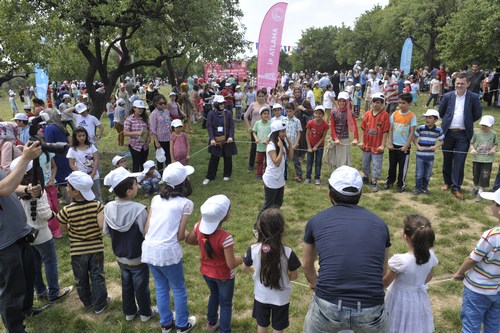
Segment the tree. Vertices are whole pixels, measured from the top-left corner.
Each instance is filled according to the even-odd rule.
[[[50,47],[62,47],[59,43],[62,39],[74,42],[88,64],[85,75],[88,93],[93,104],[90,112],[99,118],[117,82],[123,76],[135,69],[146,66],[160,67],[164,63],[180,57],[187,57],[189,63],[205,56],[226,59],[235,53],[241,45],[241,33],[235,20],[242,15],[236,0],[194,0],[186,1],[164,0],[109,0],[105,1],[89,0],[32,0],[6,1],[12,9],[19,2],[25,7],[27,12],[32,14],[32,20],[48,32],[52,31],[57,38],[51,41]],[[96,79],[103,82],[106,88],[104,93],[97,93],[93,83]]]
[[[441,30],[440,38],[443,42],[438,45],[441,59],[445,61],[447,65],[456,68],[461,68],[466,65],[470,65],[472,61],[480,61],[482,68],[493,68],[500,64],[500,3],[497,1],[481,0],[464,0],[455,12],[451,16],[448,22]]]

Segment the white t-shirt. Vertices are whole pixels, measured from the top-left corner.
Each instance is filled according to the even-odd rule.
[[[465,129],[464,117],[464,113],[465,99],[466,95],[465,92],[463,96],[459,96],[455,92],[455,107],[453,116],[452,121],[450,125],[450,129]]]
[[[85,173],[90,175],[92,171],[94,164],[94,159],[93,154],[97,152],[96,147],[92,144],[85,150],[80,150],[73,147],[69,149],[66,157],[75,159],[75,164],[78,170]],[[99,171],[97,170],[94,176],[94,180],[99,178]]]
[[[314,110],[315,106],[316,106],[314,96],[314,94],[312,90],[309,90],[308,92],[307,90],[306,97],[309,101],[313,110]]]
[[[369,81],[371,84],[371,90],[372,94],[381,92],[380,86],[379,84],[380,80],[378,79],[369,79]]]
[[[96,131],[96,127],[100,126],[101,124],[99,120],[94,116],[90,115],[83,117],[79,114],[73,113],[73,118],[75,121],[75,126],[80,126],[84,127],[87,131],[89,140],[92,143],[96,143],[96,139],[95,135]]]
[[[242,101],[243,93],[241,92],[236,92],[235,94],[234,92],[235,103],[235,107],[241,107],[242,105]]]
[[[326,109],[333,109],[333,103],[332,99],[335,98],[335,92],[333,91],[328,91],[328,90],[324,93],[323,98],[323,105],[325,108]]]
[[[269,153],[271,151],[276,151],[276,147],[273,142],[269,142],[266,148],[266,161],[267,165],[264,173],[262,178],[265,185],[269,188],[274,189],[282,188],[285,184],[284,176],[286,155],[284,151],[279,167],[278,165],[277,167],[272,160]]]
[[[177,235],[181,220],[184,215],[191,215],[194,207],[193,201],[183,197],[176,197],[168,199],[164,199],[157,195],[151,200],[151,213],[148,232],[142,245],[142,255],[141,262],[158,266],[167,266],[176,264],[180,262],[183,256],[182,248],[177,238]]]
[[[436,79],[432,79],[431,84],[431,94],[440,94],[441,90],[441,81]]]

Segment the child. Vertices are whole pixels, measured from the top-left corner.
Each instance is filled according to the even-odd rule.
[[[96,146],[90,143],[87,131],[83,126],[77,126],[74,130],[72,136],[72,143],[67,153],[67,157],[69,162],[70,168],[74,171],[80,171],[90,175],[94,182],[92,189],[97,200],[101,201],[100,184],[98,167],[99,163],[99,155]]]
[[[347,84],[345,88],[345,93],[346,91],[349,95],[350,100],[354,99],[353,98],[354,87],[353,83],[353,79],[351,78],[350,78],[347,80]]]
[[[96,200],[92,189],[94,182],[88,174],[80,171],[73,171],[67,178],[67,194],[74,199],[72,203],[62,208],[57,215],[63,230],[67,229],[70,243],[71,264],[79,297],[85,308],[93,307],[96,314],[101,314],[113,299],[107,293],[104,269],[104,247],[101,231],[103,227],[103,207],[100,201]]]
[[[322,105],[324,106],[325,110],[325,116],[326,116],[325,120],[328,124],[330,120],[331,111],[336,103],[336,98],[335,100],[336,95],[334,91],[333,90],[333,85],[331,84],[327,84],[326,86],[326,90],[323,96],[323,100]]]
[[[353,93],[353,112],[356,118],[359,118],[360,114],[360,108],[361,104],[362,96],[361,84],[357,83],[355,86],[355,89]]]
[[[373,108],[366,112],[363,117],[361,127],[363,133],[362,140],[358,145],[363,152],[362,158],[363,180],[364,184],[370,184],[372,192],[377,192],[379,189],[377,182],[381,178],[384,152],[385,147],[390,126],[389,114],[384,109],[385,98],[383,93],[374,93],[371,103]]]
[[[474,185],[473,194],[477,195],[475,201],[478,202],[481,200],[480,193],[483,192],[484,188],[489,186],[492,167],[494,160],[494,155],[496,151],[496,147],[498,143],[496,133],[490,129],[494,124],[494,118],[489,115],[485,115],[481,119],[479,124],[482,128],[474,133],[470,143],[470,151],[473,156],[473,179]]]
[[[122,307],[126,321],[132,321],[138,313],[143,322],[150,320],[153,314],[151,307],[149,284],[149,270],[147,264],[141,262],[141,247],[145,233],[144,229],[148,213],[146,207],[142,204],[132,201],[137,195],[138,184],[136,178],[140,173],[133,174],[122,167],[118,167],[110,172],[104,179],[104,184],[110,187],[116,196],[115,200],[106,204],[104,208],[104,224],[103,233],[111,238],[112,247],[121,271],[122,291]]]
[[[313,85],[313,89],[314,99],[316,105],[321,105],[322,103],[323,92],[322,88],[319,87],[319,81],[315,81]]]
[[[324,142],[326,136],[329,128],[328,124],[323,119],[324,113],[324,109],[322,105],[315,107],[314,118],[306,123],[306,140],[308,149],[307,156],[307,168],[305,184],[310,184],[311,179],[313,164],[315,164],[315,185],[320,185],[320,179]]]
[[[411,93],[411,82],[409,80],[405,80],[404,82],[403,93]]]
[[[444,144],[444,135],[442,129],[434,124],[439,118],[439,112],[433,109],[429,109],[421,116],[425,118],[425,124],[420,126],[416,129],[413,141],[417,149],[416,156],[416,182],[413,194],[417,195],[421,193],[429,194],[428,185],[432,174],[432,170],[434,162],[434,155],[436,150]]]
[[[183,124],[180,119],[176,119],[171,122],[172,132],[170,138],[170,153],[172,163],[177,161],[186,166],[189,162],[189,153],[190,149],[189,145],[188,136],[183,130]]]
[[[73,286],[66,287],[61,289],[59,285],[58,276],[58,261],[57,254],[52,234],[47,222],[56,216],[50,207],[47,194],[43,191],[40,198],[35,198],[30,195],[22,196],[20,201],[27,218],[27,222],[29,226],[38,230],[37,238],[31,244],[34,249],[33,253],[34,261],[34,282],[35,292],[38,299],[45,298],[51,303],[53,303],[68,295],[73,290]],[[21,182],[21,185],[27,185],[31,183],[33,177],[32,170],[33,163],[29,162],[26,172]],[[12,161],[10,168],[11,173],[15,169],[21,158],[20,156]],[[48,290],[43,280],[42,271],[42,263],[45,267],[45,273]],[[32,204],[34,201],[36,206],[35,216],[33,216]]]
[[[148,265],[153,276],[156,290],[156,299],[163,333],[171,332],[175,325],[178,333],[190,333],[196,324],[196,316],[189,317],[189,311],[187,305],[187,297],[182,260],[183,254],[180,242],[186,238],[186,226],[194,206],[192,201],[186,198],[192,194],[191,183],[187,177],[195,171],[191,166],[183,166],[179,161],[168,165],[163,172],[162,179],[163,186],[159,194],[152,198],[150,211],[145,228],[146,235],[142,247],[142,262]],[[173,293],[176,318],[174,323],[172,310],[170,308],[170,289]]]
[[[243,261],[243,272],[251,272],[251,265],[255,268],[252,276],[254,281],[254,303],[252,316],[257,320],[258,332],[264,333],[268,332],[268,326],[272,323],[273,332],[281,332],[289,326],[289,306],[291,291],[291,281],[297,279],[301,264],[297,256],[291,248],[282,244],[282,238],[284,233],[285,223],[284,217],[279,209],[271,208],[262,212],[257,225],[258,233],[258,243],[249,247]]]
[[[235,88],[234,98],[235,102],[236,114],[236,118],[235,118],[238,122],[242,120],[243,113],[242,110],[242,104],[243,94],[241,91],[241,86],[239,85],[238,84]]]
[[[419,83],[415,81],[412,84],[411,82],[411,87],[412,101],[414,106],[418,105],[417,104],[418,95],[420,87]]]
[[[469,257],[466,258],[458,271],[454,274],[453,278],[458,281],[463,281],[464,287],[461,316],[463,327],[463,332],[479,332],[483,323],[484,328],[484,332],[492,333],[500,331],[500,302],[499,298],[500,272],[500,266],[495,263],[500,262],[500,226],[497,226],[484,232]],[[500,220],[500,189],[495,192],[481,192],[481,197],[488,200],[492,200],[491,205],[491,210],[494,217]]]
[[[201,254],[200,259],[200,271],[210,291],[207,313],[207,322],[203,328],[208,331],[216,331],[218,327],[220,333],[226,333],[231,332],[232,302],[234,292],[234,288],[236,268],[242,263],[242,257],[234,255],[234,244],[233,237],[226,231],[222,227],[223,223],[229,218],[230,206],[230,201],[225,195],[216,195],[207,199],[201,207],[201,219],[187,236],[186,243],[193,245],[198,245]],[[217,313],[220,306],[220,319],[217,318]]]
[[[116,168],[122,167],[126,169],[127,169],[126,162],[126,157],[124,156],[119,155],[115,155],[112,160],[112,165]]]
[[[412,98],[411,94],[404,93],[399,96],[398,106],[399,104],[399,110],[396,110],[390,117],[390,122],[391,124],[388,137],[389,159],[389,167],[388,174],[384,188],[387,189],[391,188],[396,180],[396,172],[398,168],[399,170],[397,177],[397,191],[400,193],[404,191],[405,185],[405,180],[408,168],[411,144],[416,126],[416,116],[409,109]]]
[[[368,110],[371,104],[372,98],[372,88],[371,90],[372,81],[370,80],[369,79],[366,83],[366,87],[365,92],[366,90],[365,101],[365,112]],[[385,98],[384,99],[385,101]]]
[[[40,167],[42,168],[44,179],[44,190],[47,196],[50,208],[52,211],[56,212],[59,210],[59,206],[57,188],[55,184],[55,179],[57,171],[57,167],[56,163],[54,159],[55,154],[53,153],[43,152],[39,158]],[[60,228],[59,221],[54,217],[48,220],[48,225],[54,238],[59,239],[63,237]]]
[[[148,159],[143,165],[143,171],[139,175],[137,179],[143,190],[145,195],[148,196],[152,194],[157,194],[159,189],[159,184],[161,179],[161,175],[156,169],[154,161]]]
[[[429,98],[426,104],[426,108],[428,107],[431,101],[432,99],[433,101],[433,106],[437,106],[435,105],[438,104],[439,100],[439,96],[441,95],[441,81],[438,74],[434,79],[432,79],[430,85],[431,85]]]
[[[287,117],[282,120],[286,126],[286,133],[288,137],[290,144],[290,149],[294,151],[293,156],[293,162],[295,170],[295,180],[300,183],[302,180],[302,172],[300,158],[299,154],[294,153],[299,147],[300,138],[302,134],[302,127],[299,119],[295,118],[294,108],[294,104],[289,103],[285,106]],[[287,173],[287,167],[284,172]]]
[[[262,177],[265,166],[265,157],[266,149],[268,141],[268,137],[270,133],[270,124],[269,119],[270,111],[269,106],[265,105],[260,109],[260,113],[261,119],[257,121],[254,125],[253,130],[253,134],[255,141],[257,145],[257,161],[256,180],[262,180]]]
[[[281,104],[277,103],[272,106],[272,110],[273,116],[270,121],[270,123],[274,122],[276,120],[282,121],[285,117],[282,115],[282,111],[283,109]]]
[[[330,126],[332,143],[330,146],[332,149],[328,159],[330,164],[337,168],[344,165],[352,166],[350,148],[350,144],[357,145],[358,135],[358,131],[355,117],[356,117],[355,113],[352,111],[350,103],[348,92],[341,92],[338,97],[337,108],[334,108],[331,113]],[[350,143],[349,132],[354,133],[354,139]]]
[[[388,269],[383,279],[384,285],[387,289],[385,300],[385,304],[389,317],[389,333],[433,333],[434,327],[430,302],[425,286],[433,277],[433,267],[437,265],[438,261],[432,248],[434,244],[435,234],[428,219],[420,215],[410,215],[405,218],[403,236],[408,248],[408,252],[403,254],[395,254],[388,261]]]

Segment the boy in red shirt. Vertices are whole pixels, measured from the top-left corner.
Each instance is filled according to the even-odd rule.
[[[363,132],[362,141],[358,144],[363,152],[362,158],[363,182],[366,184],[370,183],[373,192],[377,192],[379,189],[377,182],[381,177],[383,161],[383,155],[390,126],[390,121],[388,113],[384,109],[385,100],[383,93],[374,93],[372,99],[372,109],[366,112],[362,120],[361,128]],[[372,177],[370,182],[370,173]]]
[[[323,119],[325,112],[323,106],[320,105],[315,107],[314,115],[314,119],[310,120],[306,125],[306,140],[308,148],[307,159],[307,168],[305,184],[310,184],[311,178],[313,163],[315,164],[315,185],[320,185],[320,179],[324,142],[329,126]]]

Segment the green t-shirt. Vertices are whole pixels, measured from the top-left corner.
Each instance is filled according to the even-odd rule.
[[[477,154],[473,156],[473,161],[481,163],[493,163],[495,155],[493,154],[487,154],[493,147],[497,145],[497,137],[495,132],[491,130],[485,133],[481,130],[476,130],[471,140],[471,145],[477,150]]]
[[[267,143],[262,143],[270,138],[268,138],[268,137],[271,132],[270,123],[271,125],[270,120],[263,124],[262,120],[258,120],[254,125],[253,130],[256,134],[258,138],[259,142],[257,145],[257,151],[260,152],[266,152]]]

